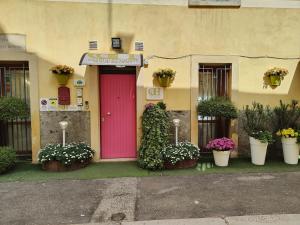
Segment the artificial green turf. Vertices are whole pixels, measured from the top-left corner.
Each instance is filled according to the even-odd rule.
[[[95,179],[121,177],[134,177],[157,176],[169,176],[192,175],[198,175],[216,173],[243,173],[282,172],[287,172],[300,171],[300,165],[288,165],[278,160],[267,161],[265,166],[256,166],[251,164],[250,159],[231,159],[229,167],[222,168],[214,166],[213,168],[207,169],[204,171],[196,168],[175,170],[153,171],[148,171],[137,167],[136,162],[108,162],[94,163],[85,168],[79,170],[67,172],[51,172],[43,171],[40,165],[32,164],[28,162],[18,162],[16,167],[12,170],[4,174],[0,175],[0,182],[21,181],[45,181],[50,180],[73,179]]]

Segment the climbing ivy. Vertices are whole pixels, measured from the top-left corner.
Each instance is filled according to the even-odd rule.
[[[154,104],[150,104],[146,105],[142,118],[142,128],[143,134],[141,144],[139,151],[138,165],[145,169],[154,170],[158,170],[163,168],[163,164],[162,151],[168,143],[168,133],[170,125],[169,119],[166,111],[164,105],[160,103],[156,105]]]

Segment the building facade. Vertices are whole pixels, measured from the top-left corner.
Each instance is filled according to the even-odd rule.
[[[287,101],[300,98],[300,63],[300,2],[296,0],[259,0],[225,1],[227,5],[211,0],[204,1],[172,0],[168,1],[122,0],[115,1],[97,0],[85,1],[73,0],[49,1],[1,0],[0,8],[4,9],[0,15],[0,59],[2,95],[13,95],[27,98],[31,111],[31,120],[9,124],[7,128],[7,142],[14,144],[16,148],[31,150],[33,162],[37,162],[37,154],[40,148],[49,143],[61,143],[61,131],[57,122],[64,120],[70,122],[67,131],[67,141],[86,141],[96,150],[95,161],[130,159],[136,158],[141,134],[141,117],[145,105],[151,102],[164,101],[172,118],[181,118],[180,137],[195,144],[203,145],[209,134],[215,132],[216,126],[213,121],[202,121],[197,114],[197,101],[213,96],[229,96],[236,106],[240,109],[254,101],[270,105],[277,105],[280,99]],[[48,69],[58,64],[65,64],[73,67],[76,71],[67,84],[70,91],[70,105],[57,105],[59,84]],[[263,76],[265,71],[273,67],[284,67],[290,72],[277,88],[265,86]],[[159,68],[171,68],[176,71],[176,76],[170,87],[160,88],[152,74]],[[230,123],[230,135],[238,144],[241,154],[247,144],[243,139],[238,120]],[[120,40],[121,48],[117,48]]]

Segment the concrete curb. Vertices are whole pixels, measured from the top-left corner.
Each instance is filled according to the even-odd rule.
[[[277,214],[275,215],[264,215],[242,216],[238,216],[222,218],[209,218],[187,219],[177,219],[161,220],[141,221],[137,221],[116,223],[112,222],[104,223],[99,223],[77,224],[80,225],[300,225],[300,214],[283,214],[279,215]]]

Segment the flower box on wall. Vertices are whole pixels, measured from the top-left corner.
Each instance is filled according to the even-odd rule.
[[[276,87],[281,85],[281,82],[288,73],[288,71],[287,69],[274,67],[275,68],[269,69],[269,70],[265,72],[264,77],[265,75],[264,81],[265,79],[266,86],[268,84],[273,87]]]
[[[171,69],[160,69],[154,73],[153,76],[158,82],[161,87],[169,87],[174,80],[175,78],[176,71],[175,71]]]
[[[53,67],[50,70],[55,76],[59,84],[59,85],[64,86],[66,85],[71,75],[74,74],[74,69],[72,67],[65,65],[57,65]]]

